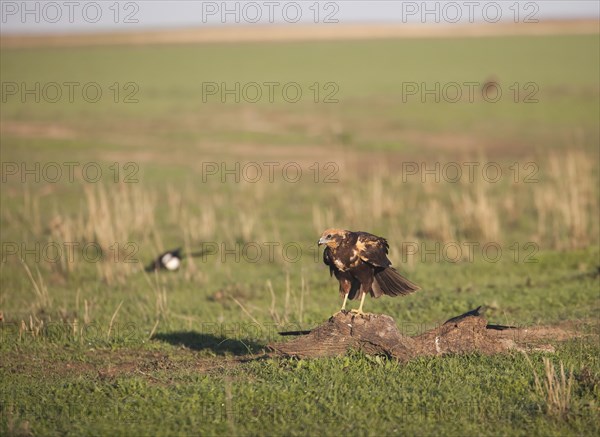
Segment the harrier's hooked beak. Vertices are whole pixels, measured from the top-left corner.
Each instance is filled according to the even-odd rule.
[[[325,244],[327,244],[330,240],[326,238],[321,237],[318,242],[318,246]]]

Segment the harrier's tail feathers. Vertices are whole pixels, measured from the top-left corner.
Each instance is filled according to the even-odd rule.
[[[420,289],[421,288],[401,275],[394,269],[390,267],[383,270],[375,274],[375,279],[373,288],[375,292],[380,291],[384,294],[391,296],[408,295]]]

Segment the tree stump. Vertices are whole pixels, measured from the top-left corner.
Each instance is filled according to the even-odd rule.
[[[326,322],[288,342],[269,344],[268,348],[276,355],[304,358],[337,356],[346,354],[349,350],[359,350],[369,354],[384,355],[404,361],[420,356],[429,356],[478,352],[485,354],[493,354],[513,350],[539,350],[554,351],[551,345],[540,345],[538,340],[551,338],[562,339],[573,337],[575,335],[560,328],[542,327],[524,329],[508,326],[490,324],[483,318],[479,308],[450,319],[443,324],[420,335],[412,337],[401,334],[393,318],[382,314],[370,314],[358,315],[348,312],[340,312],[333,316]]]

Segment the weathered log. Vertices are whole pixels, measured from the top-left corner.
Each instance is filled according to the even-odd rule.
[[[414,347],[412,338],[401,335],[394,321],[390,316],[369,314],[357,316],[347,312],[340,312],[325,323],[312,330],[307,334],[285,343],[270,344],[268,348],[283,355],[303,357],[320,357],[341,355],[352,349],[359,349],[372,354],[382,353],[392,356],[398,356],[406,354]]]
[[[535,328],[523,329],[508,326],[488,324],[481,314],[481,307],[450,319],[443,324],[420,335],[412,337],[401,334],[393,318],[382,314],[370,314],[358,315],[348,312],[341,312],[333,316],[326,322],[307,333],[299,331],[300,336],[290,341],[271,344],[267,347],[277,355],[298,357],[302,358],[338,356],[346,353],[350,350],[360,350],[368,354],[381,354],[404,361],[420,356],[425,356],[479,352],[485,354],[499,353],[512,349],[530,349],[553,350],[551,345],[540,345],[536,343]],[[545,337],[548,338],[548,328],[544,328]]]

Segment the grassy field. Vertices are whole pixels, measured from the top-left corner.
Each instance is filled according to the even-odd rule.
[[[324,42],[262,43],[3,49],[1,55],[2,262],[0,266],[1,362],[0,425],[3,435],[163,435],[186,434],[217,435],[407,435],[596,435],[600,429],[599,265],[599,171],[600,68],[598,35],[562,36]],[[368,231],[389,238],[391,261],[423,290],[406,298],[366,300],[365,311],[392,315],[403,333],[412,336],[479,305],[488,305],[487,318],[492,322],[523,326],[561,324],[580,334],[565,342],[553,342],[557,353],[427,357],[406,363],[355,353],[331,360],[250,359],[279,338],[277,331],[313,328],[339,309],[341,301],[315,242],[327,227]],[[184,260],[180,272],[145,273],[142,268],[162,251],[179,247],[191,253],[208,249],[212,254]],[[502,96],[494,104],[483,97],[486,84],[502,88]],[[289,83],[303,92],[297,102],[281,91]],[[276,83],[272,101],[268,95],[268,82]],[[221,96],[222,89],[236,89],[240,93]],[[263,94],[254,103],[255,82]]]

